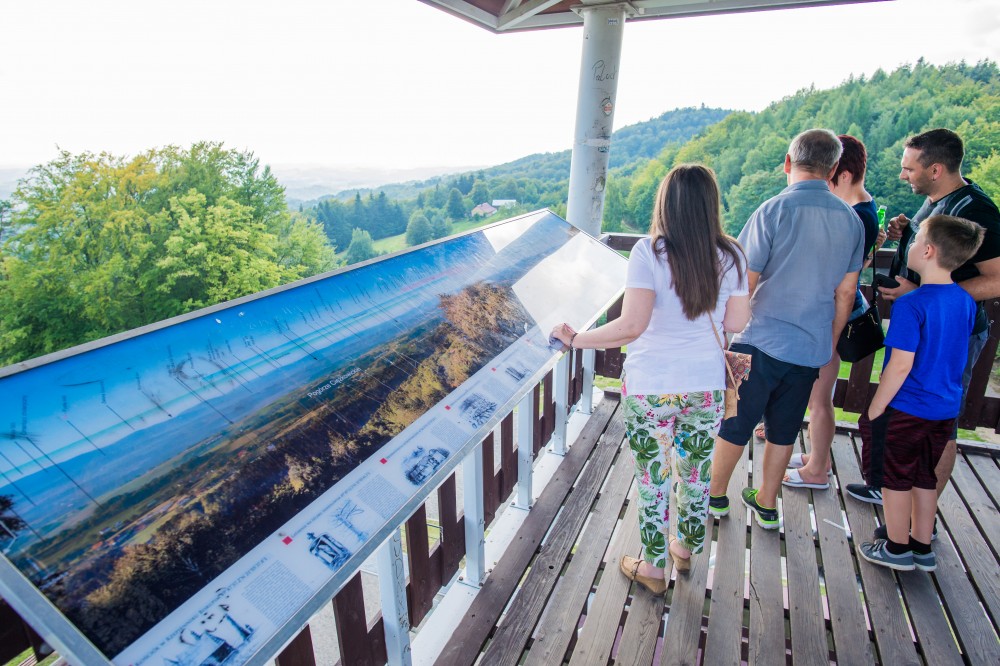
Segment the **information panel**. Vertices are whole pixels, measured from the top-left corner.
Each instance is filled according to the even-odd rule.
[[[547,332],[559,321],[586,326],[622,292],[626,260],[551,213],[541,211],[377,261],[204,310],[121,337],[0,372],[0,592],[25,616],[41,622],[70,655],[81,642],[117,664],[193,665],[245,663],[323,588],[342,582],[378,544],[372,539],[400,520],[405,505],[457,463],[456,454],[496,422],[494,416],[558,356],[547,344]]]

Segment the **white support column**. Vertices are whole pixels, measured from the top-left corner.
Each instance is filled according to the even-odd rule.
[[[592,349],[583,350],[583,364],[582,391],[580,403],[580,410],[583,415],[591,415],[593,412],[593,392],[596,361],[596,351]]]
[[[554,368],[553,388],[555,408],[555,420],[553,434],[551,440],[553,453],[562,456],[566,454],[568,445],[567,438],[568,401],[571,353],[565,353]]]
[[[618,79],[620,58],[627,3],[587,7],[579,9],[584,19],[584,40],[579,82],[577,111],[569,186],[567,218],[570,223],[596,238],[600,233]]]
[[[405,572],[400,533],[397,528],[392,535],[379,549],[377,558],[381,605],[383,617],[388,663],[392,666],[411,666],[412,660],[409,632],[410,628],[405,590]]]
[[[466,550],[466,572],[463,582],[473,587],[481,587],[485,577],[485,519],[483,494],[483,444],[481,441],[464,460],[463,465],[464,522]]]
[[[536,418],[536,405],[534,399],[534,391],[527,394],[518,405],[517,430],[518,472],[517,507],[528,510],[532,504],[533,442],[533,425]]]

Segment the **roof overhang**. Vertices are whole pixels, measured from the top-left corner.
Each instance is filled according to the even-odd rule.
[[[582,25],[583,19],[580,10],[588,6],[625,5],[628,21],[770,10],[887,1],[883,0],[629,0],[419,0],[495,33],[513,32]]]

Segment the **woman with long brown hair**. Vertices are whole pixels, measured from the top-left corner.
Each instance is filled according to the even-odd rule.
[[[657,192],[649,238],[640,239],[630,254],[622,316],[594,330],[576,332],[567,324],[558,325],[551,334],[570,348],[599,349],[629,345],[622,388],[627,438],[635,460],[642,553],[642,558],[623,557],[619,566],[625,575],[658,594],[666,590],[664,570],[668,553],[678,571],[688,571],[692,553],[701,552],[705,540],[711,466],[715,436],[724,414],[725,366],[717,335],[742,330],[750,317],[745,258],[738,243],[722,231],[719,190],[713,171],[703,165],[678,165],[667,174]],[[670,490],[676,494],[677,516],[671,531]]]

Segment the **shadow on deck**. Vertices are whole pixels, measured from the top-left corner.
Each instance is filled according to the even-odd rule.
[[[861,480],[859,469],[860,440],[855,433],[839,432],[833,445],[834,475],[830,490],[783,489],[780,499],[783,519],[781,531],[767,531],[752,523],[738,497],[760,472],[763,444],[752,444],[728,487],[733,510],[711,528],[711,546],[694,558],[689,575],[674,573],[665,597],[656,597],[640,586],[631,585],[616,569],[621,554],[638,554],[639,540],[631,456],[625,443],[617,395],[608,393],[533,508],[517,537],[490,575],[437,663],[530,664],[739,664],[996,664],[1000,662],[997,621],[1000,616],[1000,578],[996,561],[1000,544],[1000,468],[994,457],[961,450],[951,484],[939,504],[938,571],[893,573],[858,558],[854,549],[881,521],[881,509],[843,495],[843,486]],[[797,447],[808,451],[808,437],[804,430]]]

